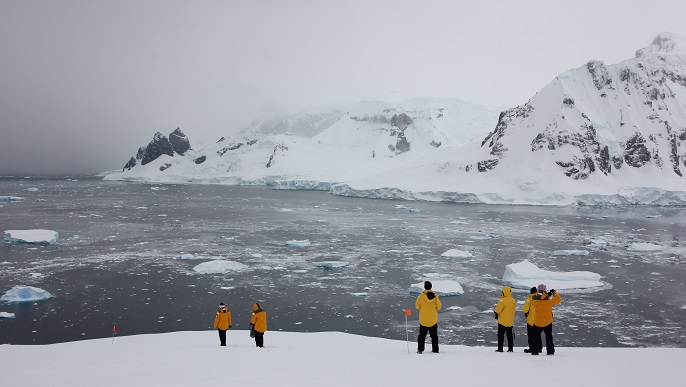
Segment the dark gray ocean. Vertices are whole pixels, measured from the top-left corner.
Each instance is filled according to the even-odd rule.
[[[441,343],[495,346],[496,324],[491,311],[498,300],[505,266],[526,259],[546,270],[560,272],[583,270],[602,274],[603,288],[561,291],[564,302],[555,309],[554,335],[557,346],[613,347],[634,346],[686,347],[686,209],[649,207],[575,208],[457,204],[395,201],[339,197],[323,192],[273,190],[267,187],[242,187],[207,185],[161,185],[60,178],[0,178],[0,195],[26,198],[20,202],[0,202],[0,230],[47,229],[60,232],[57,245],[0,245],[0,296],[17,284],[38,287],[55,295],[53,299],[26,303],[0,302],[0,312],[13,313],[15,318],[0,318],[0,344],[40,344],[109,337],[116,322],[120,335],[211,329],[217,304],[223,300],[233,314],[233,329],[248,329],[252,303],[259,301],[268,314],[269,330],[310,332],[334,331],[405,340],[405,308],[412,309],[410,338],[416,337],[417,315],[409,286],[428,277],[453,279],[463,285],[464,295],[441,297],[444,308],[438,317]],[[193,267],[214,260],[236,261],[247,266],[243,271],[201,275]],[[518,312],[515,326],[516,346],[527,346],[524,316]],[[638,242],[658,244],[663,248],[656,251],[631,251],[626,247]],[[472,258],[447,258],[440,255],[451,248],[471,252]],[[314,266],[319,261],[343,261],[349,266],[330,270]],[[589,250],[588,256],[572,255],[552,256],[552,250]],[[307,247],[289,247],[286,240],[310,240]],[[517,290],[514,295],[521,304],[529,291]],[[608,245],[590,245],[589,240],[602,237]]]

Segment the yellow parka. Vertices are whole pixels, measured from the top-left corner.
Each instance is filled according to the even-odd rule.
[[[511,327],[514,325],[514,321],[516,306],[516,302],[512,295],[512,288],[508,286],[503,286],[502,291],[503,295],[500,296],[500,300],[497,304],[494,310],[498,315],[498,324],[502,325],[506,327]]]
[[[418,296],[415,306],[419,311],[419,324],[426,327],[431,327],[437,324],[438,320],[438,310],[440,310],[442,306],[441,302],[437,294],[431,290],[424,290],[423,293]],[[432,299],[429,299],[429,292],[433,295]]]
[[[554,292],[551,298],[547,293],[541,293],[535,294],[532,298],[532,303],[535,310],[534,325],[538,327],[545,327],[551,324],[553,321],[552,307],[555,305],[560,304],[562,300],[558,293]]]
[[[232,326],[231,319],[231,314],[228,308],[220,308],[217,312],[214,322],[214,329],[218,329],[225,330]]]
[[[253,305],[253,314],[251,318],[251,324],[255,327],[253,327],[255,331],[262,333],[266,332],[267,328],[266,313],[257,303]]]
[[[528,325],[534,325],[535,317],[535,308],[533,307],[532,298],[534,294],[530,294],[526,301],[524,303],[522,310],[525,313],[526,317],[526,321]]]

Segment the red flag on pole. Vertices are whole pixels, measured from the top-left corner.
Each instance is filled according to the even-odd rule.
[[[117,333],[118,332],[118,328],[116,324],[115,324],[113,328],[113,333]]]
[[[411,314],[411,310],[409,309],[405,309],[405,314],[406,316],[410,316]]]

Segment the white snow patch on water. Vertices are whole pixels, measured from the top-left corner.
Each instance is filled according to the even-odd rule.
[[[248,268],[248,266],[238,262],[233,261],[219,260],[215,260],[213,261],[205,262],[198,265],[193,268],[193,270],[201,274],[218,274],[225,273],[233,271],[240,271],[244,270]]]
[[[628,246],[627,250],[631,251],[646,252],[660,251],[663,250],[663,246],[652,243],[636,242],[632,243]]]
[[[442,257],[461,258],[468,258],[473,256],[470,252],[457,249],[451,249],[441,254]]]
[[[586,250],[575,250],[571,249],[573,250],[556,250],[549,253],[553,256],[564,256],[569,255],[584,256],[588,256],[590,251]]]

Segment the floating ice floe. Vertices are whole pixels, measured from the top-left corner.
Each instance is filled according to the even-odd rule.
[[[352,296],[359,297],[364,297],[368,295],[368,293],[366,292],[360,292],[356,293],[351,293]]]
[[[322,261],[320,262],[314,262],[312,263],[314,267],[317,267],[322,268],[326,270],[331,270],[346,267],[350,265],[350,263],[349,262],[341,261]]]
[[[187,253],[183,253],[185,254],[181,254],[179,258],[182,259],[194,259],[196,258],[193,254]]]
[[[418,208],[411,208],[410,207],[409,212],[414,213],[419,213],[423,212],[423,210]]]
[[[458,281],[450,280],[438,279],[440,280],[431,280],[432,284],[432,290],[440,296],[453,296],[460,295],[464,294],[464,290]],[[419,282],[421,283],[412,284],[409,289],[410,293],[422,293],[424,290],[424,282]]]
[[[683,310],[686,310],[686,305],[684,305],[680,308]]]
[[[662,216],[658,214],[659,215],[647,215],[646,218],[657,218]]]
[[[50,230],[38,229],[31,229],[29,230],[8,230],[4,231],[4,244],[46,244],[48,245],[57,243],[59,236],[58,232]]]
[[[221,274],[233,271],[240,271],[244,270],[248,268],[248,266],[238,262],[233,261],[219,260],[215,260],[213,261],[205,262],[198,265],[193,268],[194,271],[203,274]]]
[[[571,249],[573,250],[556,250],[551,252],[550,255],[555,256],[562,256],[571,255],[582,256],[586,256],[590,255],[588,250],[575,250]]]
[[[451,249],[441,254],[442,257],[461,258],[468,258],[473,256],[470,252],[457,249]]]
[[[626,248],[630,251],[649,252],[662,250],[664,248],[660,245],[655,244],[651,243],[637,242],[636,243],[632,243]]]
[[[507,265],[502,280],[503,283],[512,287],[522,289],[529,289],[540,284],[545,284],[548,289],[554,289],[558,290],[567,289],[583,289],[603,286],[603,283],[599,280],[603,277],[599,274],[587,271],[555,272],[543,270],[527,260],[518,263]]]
[[[466,225],[469,223],[462,221],[452,221],[448,223],[452,224]]]
[[[304,239],[306,240],[292,240],[286,241],[286,245],[288,246],[295,247],[303,247],[310,246],[310,240],[308,239]]]
[[[474,236],[470,236],[469,239],[474,240],[488,240],[492,239],[492,237],[488,235],[472,235]]]
[[[15,318],[15,314],[14,313],[4,312],[0,312],[0,318]]]
[[[0,196],[0,202],[16,202],[23,201],[26,199],[22,197],[6,196]]]
[[[39,288],[28,286],[15,286],[8,291],[1,297],[0,296],[0,301],[11,302],[29,302],[40,301],[55,297],[51,293]]]
[[[604,239],[600,238],[592,238],[587,241],[587,245],[599,247],[604,247],[609,245],[609,242]]]
[[[39,189],[35,187],[31,187],[24,189],[24,191],[29,192],[35,192],[39,191]]]

